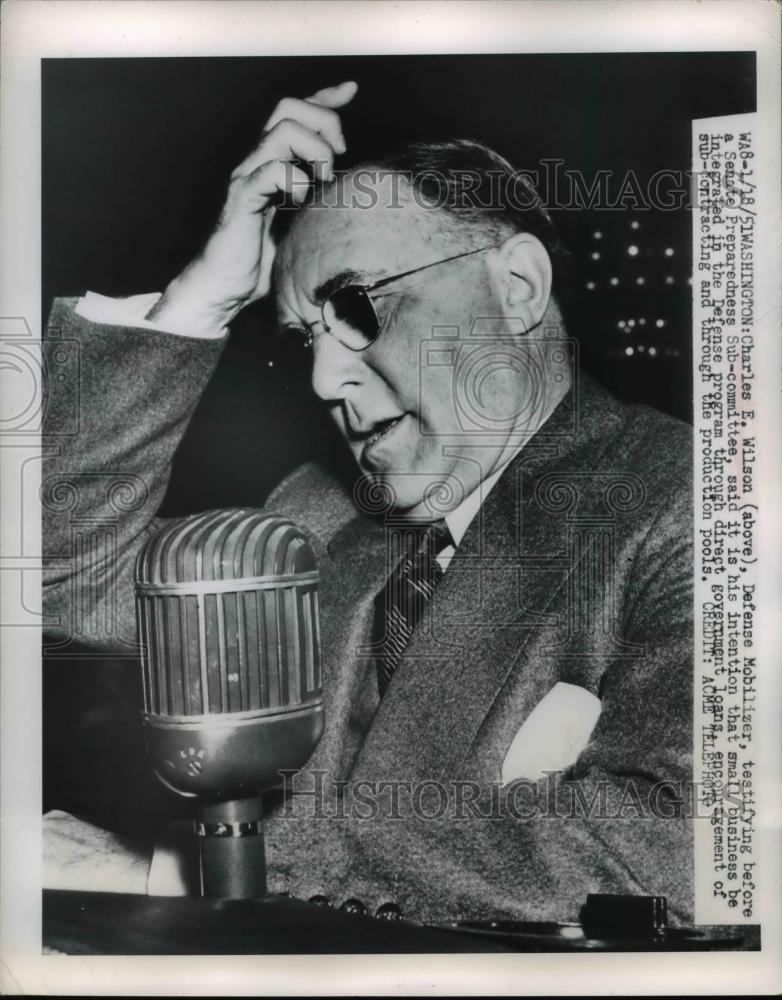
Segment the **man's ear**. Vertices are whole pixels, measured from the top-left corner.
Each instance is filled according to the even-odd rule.
[[[538,238],[528,233],[516,233],[499,245],[490,257],[489,263],[505,318],[521,320],[525,332],[529,332],[541,322],[549,306],[552,286],[552,264],[547,250]]]

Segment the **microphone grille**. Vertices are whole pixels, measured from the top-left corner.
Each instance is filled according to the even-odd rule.
[[[320,702],[321,690],[317,597],[317,572],[314,554],[305,533],[290,520],[251,509],[209,511],[169,523],[145,544],[136,564],[136,594],[142,646],[145,708],[149,714],[189,716],[290,709]]]
[[[151,585],[172,583],[238,579],[250,577],[288,575],[316,571],[315,558],[308,540],[300,528],[286,518],[246,509],[232,509],[206,512],[172,522],[151,538],[140,554],[137,567],[137,582]]]

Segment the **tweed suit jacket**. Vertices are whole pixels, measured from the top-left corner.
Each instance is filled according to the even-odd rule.
[[[319,562],[325,733],[307,768],[269,799],[266,837],[270,888],[301,897],[359,898],[370,911],[393,899],[411,919],[505,916],[574,921],[588,892],[664,893],[674,921],[691,921],[693,871],[689,793],[692,745],[691,443],[689,427],[646,408],[625,406],[583,374],[546,424],[510,463],[472,521],[381,702],[378,698],[371,645],[374,602],[386,579],[389,515],[360,513],[349,490],[315,464],[294,471],[266,502],[267,509],[290,517],[307,531]],[[131,578],[136,553],[155,526],[174,450],[220,354],[221,343],[88,323],[73,312],[73,303],[61,299],[52,314],[45,352],[55,351],[60,337],[78,342],[81,361],[79,434],[48,440],[43,487],[46,615],[59,622],[48,638],[67,646],[74,632],[97,648],[131,651],[136,640]],[[521,727],[556,684],[580,687],[600,699],[600,716],[587,743],[566,767],[501,785],[502,762]],[[111,557],[72,546],[74,519],[107,518],[113,527]],[[67,389],[49,384],[46,425],[54,431],[71,403]]]

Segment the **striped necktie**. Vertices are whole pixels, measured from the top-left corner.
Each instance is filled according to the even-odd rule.
[[[378,690],[382,698],[413,633],[443,574],[436,557],[446,547],[454,542],[445,520],[440,520],[424,526],[413,525],[395,528],[389,536],[389,544],[402,553],[377,599],[375,609],[375,636],[379,651],[377,657]],[[392,561],[397,553],[391,552]]]

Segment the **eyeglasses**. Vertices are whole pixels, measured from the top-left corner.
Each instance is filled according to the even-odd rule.
[[[325,298],[321,306],[321,321],[324,331],[333,337],[350,350],[357,352],[365,350],[379,337],[381,325],[370,294],[403,278],[452,261],[474,255],[497,245],[489,244],[473,250],[460,253],[379,280],[369,285],[348,284],[338,289]],[[304,337],[304,346],[311,347],[313,340],[312,324],[300,332]]]

